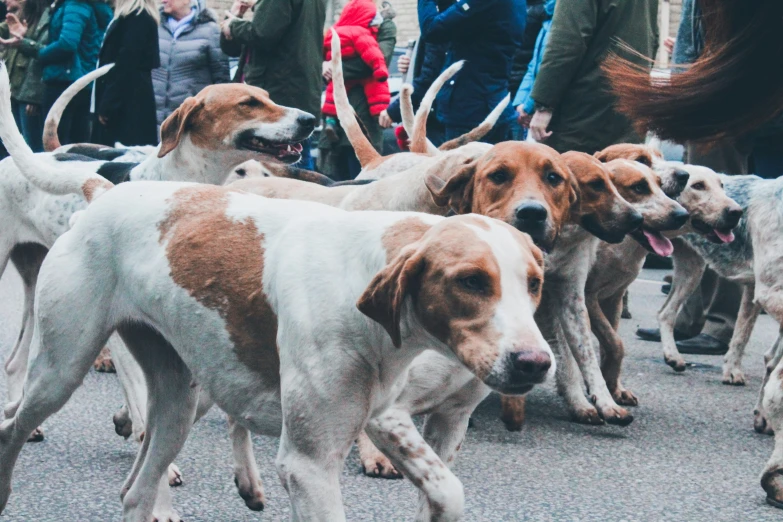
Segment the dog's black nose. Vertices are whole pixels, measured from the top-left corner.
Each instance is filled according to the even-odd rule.
[[[679,186],[684,188],[687,183],[689,179],[690,174],[686,171],[682,169],[675,169],[675,178]]]
[[[547,209],[540,203],[533,201],[520,204],[516,209],[516,218],[524,221],[541,223],[547,220],[548,214]]]
[[[679,228],[685,225],[689,217],[688,211],[683,208],[681,208],[674,211],[671,216],[672,223],[675,228]]]
[[[306,127],[313,128],[315,127],[316,119],[313,115],[305,112],[301,112],[297,119],[297,123],[301,126]]]
[[[736,227],[742,217],[744,213],[742,209],[738,208],[733,209],[727,209],[725,212],[725,221],[727,225],[732,228]]]
[[[521,374],[524,379],[532,381],[539,381],[543,380],[552,364],[551,357],[546,353],[542,351],[522,350],[524,351],[515,352],[511,354],[511,359],[513,370],[517,373]]]

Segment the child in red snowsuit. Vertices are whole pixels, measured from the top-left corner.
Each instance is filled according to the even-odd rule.
[[[331,60],[331,39],[332,31],[336,31],[340,38],[341,51],[343,58],[360,57],[373,71],[373,76],[360,80],[346,81],[346,91],[357,85],[362,85],[369,105],[371,115],[376,116],[386,109],[390,102],[390,93],[388,83],[388,71],[383,54],[377,42],[378,29],[383,19],[372,0],[351,0],[344,8],[339,19],[327,33],[324,42],[326,60]],[[327,86],[324,104],[322,110],[326,120],[325,132],[334,132],[337,121],[337,114],[334,102],[333,83],[329,82]]]

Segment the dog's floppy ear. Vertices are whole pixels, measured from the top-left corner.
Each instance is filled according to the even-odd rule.
[[[357,308],[365,315],[380,324],[389,334],[395,347],[399,348],[401,344],[400,317],[404,300],[413,281],[423,269],[423,257],[414,244],[407,247],[374,277],[357,302]]]
[[[425,184],[429,191],[436,205],[441,207],[447,206],[459,214],[471,213],[474,183],[477,161],[472,161],[458,167],[457,172],[445,181],[433,174],[429,171],[425,179]],[[439,165],[433,168],[440,168]]]
[[[193,117],[203,106],[203,101],[199,100],[194,97],[189,97],[162,123],[160,131],[161,135],[161,143],[158,155],[160,159],[177,147],[184,133],[187,129]]]

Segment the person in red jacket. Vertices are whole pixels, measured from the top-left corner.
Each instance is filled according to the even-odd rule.
[[[383,54],[378,44],[376,37],[383,18],[372,0],[351,0],[344,8],[339,19],[327,33],[324,42],[326,60],[331,60],[331,45],[332,31],[336,31],[340,38],[341,52],[344,59],[359,56],[373,71],[373,76],[366,79],[346,82],[346,91],[361,83],[368,101],[371,115],[378,116],[390,104],[390,93],[388,83],[388,71]],[[334,102],[333,84],[330,80],[327,86],[325,100],[322,110],[325,120],[324,133],[333,141],[337,140],[336,126],[337,122],[337,114]]]

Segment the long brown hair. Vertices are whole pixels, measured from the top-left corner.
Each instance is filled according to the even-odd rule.
[[[754,130],[783,112],[783,0],[696,0],[702,9],[702,25],[704,32],[704,50],[699,59],[682,72],[663,79],[650,79],[649,69],[637,65],[616,55],[610,56],[603,65],[603,69],[618,100],[617,109],[628,116],[641,132],[652,131],[662,138],[683,142],[688,140],[706,142],[722,138],[735,138]]]

